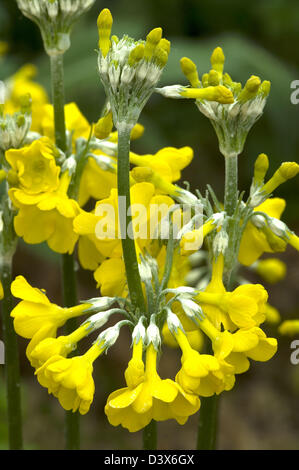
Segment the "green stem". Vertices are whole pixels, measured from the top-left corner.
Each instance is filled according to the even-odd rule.
[[[131,301],[134,307],[139,309],[141,312],[145,312],[145,304],[139,271],[134,239],[133,233],[128,233],[128,227],[132,227],[132,218],[128,211],[131,205],[130,194],[130,180],[129,176],[130,166],[129,156],[130,152],[130,139],[131,127],[125,123],[118,126],[118,167],[117,165],[118,179],[119,215],[122,241],[123,255],[129,292]]]
[[[153,420],[144,428],[143,433],[143,450],[156,450],[157,448],[157,424],[155,420]]]
[[[63,59],[63,54],[59,54],[50,56],[51,74],[52,93],[52,97],[54,112],[55,136],[55,141],[58,148],[65,152],[67,147],[66,140],[66,134],[65,119],[64,106],[65,102],[64,91],[64,82]]]
[[[232,216],[235,210],[237,204],[238,198],[238,155],[232,155],[234,156],[225,157],[225,190],[224,205],[224,209],[229,216]]]
[[[7,403],[8,426],[9,436],[9,448],[12,450],[21,450],[23,446],[22,441],[22,418],[21,405],[20,382],[19,359],[17,338],[14,330],[12,318],[10,316],[13,306],[13,301],[10,289],[12,278],[12,256],[2,260],[0,275],[4,293],[4,297],[1,303],[3,331],[3,336],[5,347],[5,375],[6,381]]]
[[[132,304],[136,308],[141,312],[145,312],[145,304],[139,271],[134,239],[133,234],[128,233],[128,227],[132,227],[132,218],[128,211],[131,205],[130,196],[130,181],[129,177],[130,165],[129,157],[130,151],[130,139],[131,127],[125,123],[118,125],[118,182],[119,212],[120,226],[122,241],[123,255],[125,266],[129,293]],[[149,425],[144,428],[143,435],[143,448],[146,450],[152,450],[156,449],[157,443],[157,431],[155,421],[152,421]]]
[[[231,284],[232,273],[236,266],[238,249],[237,244],[237,231],[240,230],[238,218],[233,217],[238,203],[238,155],[235,154],[225,158],[225,186],[224,209],[229,217],[227,230],[229,241],[225,256],[225,261],[224,284],[228,290]]]
[[[66,134],[64,106],[65,102],[64,95],[64,91],[63,54],[50,55],[51,71],[52,95],[54,114],[55,140],[57,146],[65,153],[67,149]],[[64,254],[62,257],[62,275],[63,285],[64,307],[71,307],[77,304],[77,296],[76,279],[74,265],[75,262],[73,254]],[[78,450],[80,447],[80,433],[79,412],[66,411],[65,425],[66,441],[66,450]],[[77,319],[72,319],[67,322],[66,329],[66,334],[70,334],[77,326]]]
[[[210,397],[201,397],[201,405],[199,415],[198,429],[197,444],[197,450],[213,450],[216,448],[216,444],[218,423],[219,395],[214,395]],[[205,353],[213,355],[211,344],[212,343],[208,343],[205,348]]]

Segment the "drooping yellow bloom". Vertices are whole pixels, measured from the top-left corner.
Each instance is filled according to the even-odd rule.
[[[120,425],[127,429],[131,432],[135,432],[145,427],[153,419],[157,421],[164,421],[170,419],[174,419],[180,424],[184,424],[187,420],[189,416],[197,412],[200,406],[200,402],[197,396],[185,392],[180,385],[169,379],[163,380],[159,377],[156,368],[157,353],[152,344],[147,348],[146,355],[145,375],[143,381],[136,386],[123,388],[112,393],[108,398],[105,408],[105,412],[110,423],[114,426]]]
[[[32,121],[31,130],[35,132],[41,132],[41,122],[43,115],[43,106],[49,102],[48,97],[44,88],[32,79],[37,75],[37,68],[32,64],[27,64],[17,71],[16,74],[10,77],[7,83],[8,87],[8,98],[5,104],[5,112],[12,114],[15,112],[19,111],[20,98],[26,94],[30,94],[32,101]]]
[[[80,137],[88,138],[90,133],[90,124],[81,112],[78,107],[76,103],[72,102],[65,105],[64,109],[65,113],[65,120],[66,130],[72,133],[72,139],[73,143]],[[55,140],[54,121],[54,116],[53,105],[48,104],[43,107],[42,131],[43,135],[47,136],[53,141]]]
[[[258,260],[255,269],[258,274],[266,281],[272,284],[276,283],[285,278],[286,272],[286,264],[282,261],[276,258],[271,258],[263,260]]]
[[[59,355],[53,356],[38,369],[36,371],[37,378],[40,384],[48,389],[48,392],[53,394],[59,401],[62,407],[66,410],[78,411],[83,415],[88,412],[93,400],[95,388],[92,375],[93,371],[93,363],[98,356],[100,356],[105,349],[96,342],[84,355],[71,358],[65,358]]]
[[[14,326],[16,333],[23,337],[31,340],[26,351],[28,359],[32,351],[39,342],[46,338],[56,336],[57,329],[63,325],[70,318],[82,315],[84,311],[91,305],[84,304],[71,308],[63,308],[51,303],[44,292],[36,288],[31,287],[23,276],[19,276],[11,283],[11,291],[14,296],[23,300],[11,311],[11,316],[14,320]]]
[[[57,355],[65,357],[72,351],[76,348],[77,343],[88,334],[87,330],[88,330],[89,323],[85,323],[85,324],[81,326],[72,333],[66,336],[60,336],[56,338],[50,337],[46,338],[37,344],[34,349],[30,352],[29,357],[31,364],[34,368],[39,368],[52,357]]]
[[[8,178],[11,182],[13,179],[18,182],[18,187],[29,194],[37,194],[42,192],[53,191],[58,188],[59,180],[60,167],[56,165],[53,145],[49,139],[45,137],[38,140],[34,141],[28,146],[18,149],[11,149],[5,152],[5,157],[11,168]]]
[[[189,165],[193,158],[193,150],[189,147],[176,148],[170,147],[165,147],[157,152],[155,155],[138,155],[132,152],[130,154],[130,162],[140,167],[147,167],[158,173],[163,178],[168,182],[175,182],[181,178],[181,172],[185,167]]]
[[[73,231],[73,221],[80,211],[78,203],[67,196],[67,192],[70,181],[69,171],[65,171],[60,179],[59,185],[56,191],[40,193],[31,195],[21,189],[13,188],[9,191],[9,195],[15,207],[19,209],[18,213],[14,219],[14,224],[15,230],[18,236],[23,238],[26,243],[33,244],[41,243],[46,241],[51,250],[60,253],[72,253],[79,236]]]
[[[233,333],[226,331],[221,332],[216,329],[206,317],[205,319],[198,323],[200,327],[207,335],[211,339],[215,356],[222,364],[227,364],[234,367],[234,373],[238,374],[246,372],[250,365],[249,359],[264,362],[270,360],[277,351],[277,340],[274,338],[268,338],[264,332],[259,327],[247,328],[242,328]]]
[[[286,243],[271,232],[267,233],[258,229],[249,221],[244,231],[241,241],[238,258],[240,263],[246,266],[249,266],[255,262],[264,252],[268,253],[272,253],[276,251],[285,251]],[[270,198],[255,208],[255,211],[260,211],[264,212],[270,216],[280,219],[281,215],[285,208],[286,202],[280,198]]]
[[[198,300],[202,307],[204,312],[207,316],[219,330],[222,323],[225,328],[233,331],[238,327],[253,327],[262,323],[265,319],[265,308],[268,297],[267,293],[263,286],[259,284],[245,284],[238,287],[232,292],[226,292],[222,281],[223,269],[223,255],[219,255],[218,259],[214,262],[213,267],[212,279],[205,291],[198,294]]]
[[[4,292],[2,283],[0,280],[0,299],[1,301],[4,297]]]
[[[225,390],[229,390],[233,387],[235,380],[233,367],[231,367],[230,374],[228,374],[222,370],[220,362],[213,355],[205,354],[200,354],[191,347],[185,334],[179,329],[175,335],[183,354],[181,358],[182,367],[176,376],[176,380],[186,392],[195,394],[201,396],[211,396],[215,394],[219,394]]]

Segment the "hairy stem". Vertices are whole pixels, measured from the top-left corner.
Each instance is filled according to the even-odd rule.
[[[64,89],[63,54],[59,54],[50,56],[51,70],[52,94],[54,113],[55,139],[56,145],[65,153],[67,149],[64,106],[65,102],[64,95]],[[63,285],[64,307],[71,307],[77,304],[77,294],[76,279],[74,267],[74,254],[64,254],[62,257],[62,275]],[[80,437],[79,412],[66,411],[65,427],[66,439],[66,450],[76,450],[80,448]],[[77,326],[77,319],[72,319],[67,322],[66,328],[66,334],[70,334]]]
[[[6,383],[7,405],[8,428],[9,438],[9,448],[12,450],[21,450],[23,446],[22,441],[22,419],[21,404],[20,381],[19,361],[17,337],[14,330],[12,318],[10,316],[13,306],[13,301],[10,289],[12,278],[12,257],[7,257],[4,262],[2,261],[0,269],[0,275],[4,293],[4,297],[1,303],[2,316],[3,334],[5,349],[5,363],[4,367]]]

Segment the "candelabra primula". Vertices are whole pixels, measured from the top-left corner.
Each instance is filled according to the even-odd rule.
[[[30,340],[27,354],[40,384],[56,397],[65,409],[86,414],[91,407],[95,391],[92,375],[94,361],[116,343],[121,327],[128,326],[132,337],[132,357],[124,374],[126,386],[110,394],[105,409],[109,422],[135,432],[155,421],[174,419],[181,424],[200,409],[200,402],[234,388],[236,375],[247,371],[251,361],[268,361],[277,351],[277,339],[267,337],[261,326],[267,318],[277,322],[277,311],[267,303],[268,295],[263,285],[246,282],[238,273],[239,263],[253,270],[270,282],[276,282],[285,275],[285,266],[278,260],[260,260],[261,254],[284,251],[288,243],[298,249],[299,238],[280,220],[286,201],[271,195],[277,187],[298,173],[299,165],[287,161],[265,182],[269,158],[261,153],[255,162],[252,183],[247,200],[238,189],[237,176],[238,155],[242,152],[248,132],[262,114],[270,89],[270,83],[252,75],[243,87],[224,72],[224,53],[218,46],[211,55],[212,69],[199,79],[195,64],[188,58],[181,59],[181,67],[191,86],[175,85],[158,89],[157,84],[170,54],[170,42],[162,36],[162,28],[154,28],[144,40],[111,36],[112,14],[105,8],[98,17],[99,42],[98,71],[108,101],[96,125],[90,124],[74,103],[58,107],[64,116],[64,135],[57,138],[58,122],[57,103],[44,105],[38,133],[30,135],[26,109],[10,118],[13,124],[27,126],[19,144],[6,146],[3,166],[13,213],[15,233],[32,245],[45,240],[53,251],[72,254],[78,241],[79,260],[84,268],[92,270],[103,297],[89,299],[76,306],[63,308],[51,303],[43,291],[33,288],[19,275],[11,285],[13,295],[23,300],[11,312],[16,333]],[[130,142],[142,135],[144,129],[138,122],[141,111],[154,92],[173,98],[194,99],[197,107],[213,123],[226,164],[224,201],[219,200],[210,186],[204,196],[198,191],[193,193],[177,184],[185,167],[191,163],[194,154],[190,147],[161,149],[154,155],[139,155],[131,151]],[[40,25],[48,54],[53,58],[67,49],[71,24],[94,2],[89,1],[84,9],[82,2],[17,0],[21,10]],[[157,372],[162,343],[178,346],[182,352],[180,369],[174,378],[162,379]],[[88,335],[103,327],[114,313],[125,317],[113,326],[103,330],[85,353],[73,358],[71,354]],[[57,335],[57,331],[69,318],[86,316],[82,324],[66,335]],[[87,210],[85,205],[91,197],[96,200],[94,210]],[[214,423],[205,424],[207,433]],[[208,351],[201,352],[205,341]]]

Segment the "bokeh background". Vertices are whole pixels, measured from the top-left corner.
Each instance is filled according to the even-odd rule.
[[[82,111],[91,122],[98,119],[105,98],[98,77],[96,63],[97,32],[96,19],[101,8],[109,7],[114,17],[113,33],[119,35],[126,33],[135,38],[144,37],[152,27],[162,26],[166,37],[173,43],[170,58],[160,86],[186,82],[180,70],[179,59],[186,55],[196,62],[200,74],[210,69],[209,56],[216,46],[222,46],[227,57],[225,68],[235,80],[244,83],[253,74],[272,81],[271,93],[263,116],[251,131],[243,153],[240,157],[240,188],[247,190],[251,182],[253,162],[260,152],[268,153],[270,160],[270,175],[282,161],[299,161],[299,107],[290,103],[291,82],[299,78],[299,3],[295,0],[259,0],[248,2],[233,0],[109,0],[105,3],[101,0],[97,0],[91,11],[74,28],[71,48],[65,55],[66,102],[76,101]],[[290,339],[279,338],[279,352],[268,364],[253,363],[249,372],[237,378],[237,384],[231,392],[223,394],[221,400],[220,427],[218,447],[222,449],[299,449],[299,366],[290,365]],[[154,153],[163,146],[192,146],[195,154],[192,164],[185,170],[183,180],[189,180],[193,189],[203,190],[208,182],[213,186],[220,199],[223,195],[224,161],[219,153],[216,137],[208,120],[199,113],[192,102],[187,100],[167,100],[157,95],[152,97],[139,121],[147,128],[143,138],[134,144],[134,151],[142,153]],[[131,434],[120,428],[113,428],[108,424],[103,409],[108,393],[124,385],[123,372],[129,358],[129,340],[125,334],[105,358],[97,361],[95,369],[96,393],[94,403],[88,415],[82,418],[82,449],[139,449],[141,445],[141,433]],[[47,392],[39,386],[25,357],[26,341],[19,340],[23,386],[24,432],[26,449],[63,449],[63,427],[64,413],[55,399],[47,396]],[[49,63],[44,54],[38,28],[21,15],[14,0],[0,0],[0,39],[9,42],[9,53],[0,63],[0,80],[6,79],[25,63],[35,63],[39,71],[37,79],[50,93]],[[45,245],[31,246],[20,243],[15,261],[14,272],[25,276],[31,284],[46,289],[51,301],[61,303],[61,293],[59,256],[55,256]],[[270,295],[270,302],[278,308],[283,318],[299,317],[299,254],[289,248],[279,257],[288,263],[287,278],[274,287],[266,285]],[[159,424],[159,449],[195,449],[197,414],[183,427],[171,422]],[[283,219],[299,233],[298,202],[299,177],[277,190],[276,194],[289,202]],[[79,293],[82,300],[97,294],[92,274],[78,267]],[[3,376],[3,367],[0,365],[0,448],[7,448]],[[178,351],[167,350],[161,362],[161,375],[176,371],[179,365]],[[265,326],[268,335],[278,336],[276,327]],[[247,277],[258,283],[258,278],[246,273]]]

